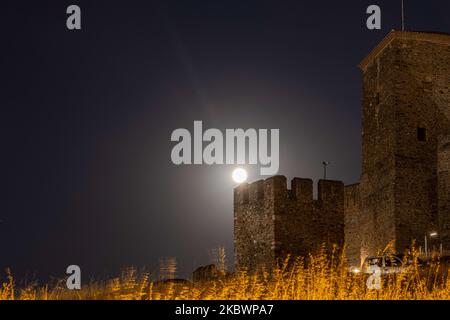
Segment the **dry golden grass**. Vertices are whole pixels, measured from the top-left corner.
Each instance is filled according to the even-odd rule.
[[[93,300],[97,299],[108,300],[118,299],[123,300],[159,300],[164,299],[187,300],[208,299],[221,300],[237,299],[248,300],[385,300],[446,300],[450,299],[450,281],[446,276],[448,267],[437,263],[423,271],[415,262],[407,272],[384,278],[381,290],[369,290],[366,286],[366,276],[361,274],[356,275],[349,273],[344,263],[344,257],[335,257],[335,254],[328,255],[323,252],[308,258],[307,263],[301,259],[287,260],[271,274],[261,271],[254,275],[243,272],[225,275],[212,280],[200,282],[152,281],[150,274],[130,269],[123,272],[121,276],[105,282],[92,282],[83,286],[81,290],[73,291],[66,289],[64,280],[46,286],[30,285],[24,288],[16,287],[13,278],[8,270],[5,280],[0,283],[0,300],[20,299],[25,300],[62,300],[72,299]],[[166,275],[166,279],[174,279],[170,275]],[[170,272],[174,272],[173,266]]]

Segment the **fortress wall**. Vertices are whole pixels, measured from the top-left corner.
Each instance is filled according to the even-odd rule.
[[[411,244],[411,240],[417,240],[417,244],[423,246],[424,235],[437,227],[438,222],[437,163],[437,137],[449,128],[450,104],[450,40],[442,36],[419,33],[393,33],[391,41],[374,57],[364,65],[363,72],[364,89],[363,110],[363,171],[360,189],[363,212],[361,224],[362,232],[362,256],[372,255],[383,249],[390,241],[395,240],[393,251],[400,253]],[[419,128],[425,132],[423,139],[419,138]]]
[[[303,203],[311,203],[313,200],[313,182],[311,179],[295,178],[291,181],[291,187],[292,193],[296,200]]]
[[[444,136],[440,136],[438,144],[438,193],[438,204],[439,226],[439,235],[440,239],[443,244],[444,249],[450,250],[450,138],[449,134]]]
[[[316,210],[319,210],[323,228],[323,233],[321,236],[322,243],[331,244],[335,244],[342,248],[344,244],[344,185],[342,181],[320,180],[318,183],[318,200],[316,204]]]
[[[360,184],[355,184],[353,185],[345,186],[344,191],[345,195],[344,197],[345,237],[346,255],[348,266],[361,266],[361,205]]]
[[[305,256],[318,250],[322,244],[330,245],[335,244],[342,246],[344,238],[344,187],[342,182],[319,180],[319,200],[313,200],[313,184],[311,179],[294,178],[291,184],[292,188],[288,190],[286,177],[276,176],[263,181],[259,181],[251,184],[244,184],[235,189],[235,254],[237,268],[253,270],[261,266],[271,269],[274,263],[284,259],[287,255],[296,256]],[[264,191],[262,193],[254,190],[261,190],[261,185]]]
[[[392,31],[360,64],[363,76],[362,149],[362,172],[360,184],[346,187],[339,181],[319,181],[318,200],[313,199],[313,181],[297,178],[292,180],[292,188],[288,191],[286,178],[281,176],[275,177],[249,185],[243,185],[235,190],[235,247],[237,264],[251,266],[263,263],[269,267],[277,259],[290,254],[303,256],[318,249],[321,244],[341,243],[345,237],[349,262],[357,264],[358,251],[362,260],[369,255],[379,254],[393,241],[392,252],[401,253],[416,239],[419,246],[423,246],[425,234],[438,229],[445,249],[450,250],[450,49],[450,37],[444,34],[417,32],[400,32]]]
[[[398,53],[394,46],[389,45],[367,66],[363,73],[362,154],[362,174],[360,184],[361,208],[361,258],[363,259],[369,255],[374,255],[387,246],[390,241],[395,240],[396,235],[395,230],[394,182],[395,178],[395,109],[396,101],[395,92],[396,70],[394,66],[398,58]]]
[[[234,189],[234,240],[235,260],[236,270],[244,269],[255,270],[261,266],[270,267],[274,259],[272,247],[274,242],[274,227],[273,223],[274,203],[274,195],[273,197],[274,186],[271,182],[258,181],[249,185],[245,183]]]
[[[394,67],[397,71],[395,92],[396,96],[396,139],[395,152],[396,172],[395,187],[396,229],[397,251],[402,251],[415,239],[418,245],[423,245],[424,235],[438,228],[437,141],[442,132],[449,125],[445,115],[450,115],[447,110],[450,103],[450,96],[448,91],[450,80],[450,42],[446,43],[399,38],[394,43],[398,57]],[[418,140],[418,128],[423,128],[426,132],[424,141]]]

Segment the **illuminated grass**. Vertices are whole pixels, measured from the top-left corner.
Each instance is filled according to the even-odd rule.
[[[156,300],[167,299],[186,300],[209,299],[226,300],[230,299],[257,300],[364,300],[368,299],[393,300],[405,300],[414,299],[425,300],[450,299],[450,281],[446,276],[449,267],[436,262],[425,270],[421,269],[416,262],[410,266],[407,272],[384,278],[382,290],[369,290],[366,286],[367,276],[362,274],[355,275],[350,273],[344,263],[344,257],[337,257],[323,253],[307,258],[308,263],[301,259],[288,259],[270,275],[266,272],[251,274],[244,272],[225,275],[216,279],[200,282],[152,281],[150,274],[139,272],[132,268],[123,272],[121,276],[105,282],[92,282],[83,286],[81,290],[75,291],[67,290],[63,280],[51,285],[40,286],[30,285],[24,288],[16,287],[13,277],[7,271],[6,278],[0,284],[0,300],[22,299],[26,300],[97,299]],[[174,272],[173,268],[164,272]]]

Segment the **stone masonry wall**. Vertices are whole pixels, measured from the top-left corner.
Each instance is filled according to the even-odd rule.
[[[439,231],[440,239],[445,249],[450,250],[450,136],[440,136],[438,144],[438,199]]]
[[[413,33],[396,33],[395,38],[363,69],[364,89],[363,114],[363,172],[361,182],[362,220],[362,255],[367,256],[383,249],[391,240],[395,240],[395,252],[401,252],[410,245],[412,240],[417,240],[417,245],[422,245],[424,235],[438,227],[438,216],[437,141],[439,136],[448,131],[450,125],[448,118],[450,111],[450,37],[444,36]],[[419,130],[425,133],[423,139],[419,139]]]
[[[243,184],[235,189],[235,257],[237,269],[255,270],[261,267],[271,269],[276,262],[283,259],[288,255],[295,256],[305,256],[318,250],[322,244],[328,245],[335,244],[342,247],[344,240],[344,187],[342,182],[337,181],[321,180],[318,185],[318,200],[313,200],[313,180],[296,178],[291,181],[291,190],[288,190],[286,177],[276,176],[263,181],[259,181],[251,184]]]
[[[396,134],[395,157],[396,174],[395,185],[396,229],[397,251],[401,251],[415,239],[420,246],[424,235],[436,230],[438,226],[437,161],[438,150],[437,145],[438,137],[447,131],[450,125],[447,117],[450,105],[450,40],[447,44],[439,42],[400,38],[393,43],[398,57],[394,67],[397,71],[395,92],[396,96]],[[418,136],[418,128],[425,129],[425,139],[421,142]]]
[[[430,232],[438,230],[444,250],[450,250],[450,35],[431,33],[393,31],[359,64],[363,72],[362,133],[362,173],[360,183],[345,187],[338,181],[318,181],[318,200],[313,199],[313,184],[311,180],[294,178],[288,191],[286,177],[280,176],[237,187],[234,192],[235,239],[236,268],[254,270],[261,266],[272,268],[274,263],[289,254],[305,256],[318,250],[322,244],[337,244],[341,246],[346,240],[348,264],[357,265],[367,256],[381,253],[389,243],[393,242],[392,252],[401,253],[415,240],[417,246],[423,246],[424,236]]]
[[[376,57],[363,73],[362,152],[362,174],[360,184],[361,206],[360,234],[361,238],[361,252],[362,258],[376,254],[380,249],[384,249],[391,240],[395,240],[395,209],[394,205],[395,155],[395,98],[393,91],[395,86],[396,72],[394,66],[397,56],[396,52],[391,47],[386,49]]]
[[[361,228],[360,230],[361,222],[361,203],[360,184],[355,184],[353,185],[345,186],[344,208],[345,218],[345,243],[347,264],[350,266],[360,266],[361,262]]]
[[[255,182],[250,185],[245,183],[241,185],[234,190],[234,239],[235,261],[236,269],[242,269],[255,270],[263,266],[270,267],[274,260],[274,256],[273,247],[275,242],[274,233],[274,224],[273,220],[275,209],[275,201],[274,189],[275,179],[267,179],[269,180]]]

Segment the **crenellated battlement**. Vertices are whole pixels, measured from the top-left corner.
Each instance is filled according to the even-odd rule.
[[[304,203],[311,203],[315,201],[324,201],[326,202],[335,201],[337,197],[341,197],[344,190],[344,185],[341,181],[325,180],[319,180],[318,184],[318,200],[313,199],[313,183],[312,179],[298,178],[291,179],[291,190],[287,186],[287,178],[284,176],[274,176],[265,180],[261,180],[251,183],[243,183],[234,189],[234,201],[235,205],[253,204],[257,202],[265,201],[269,200],[274,201],[294,201]]]
[[[242,184],[234,189],[235,242],[236,267],[253,269],[261,265],[270,268],[272,263],[288,255],[305,255],[313,252],[322,244],[342,244],[344,237],[344,184],[340,181],[322,180],[318,181],[318,199],[313,199],[313,183],[312,179],[294,178],[291,182],[291,190],[287,185],[287,178],[283,176],[275,176],[264,180]]]
[[[298,201],[306,203],[309,203],[313,201],[313,183],[312,179],[297,178],[293,178],[291,182],[291,193],[294,198]]]

